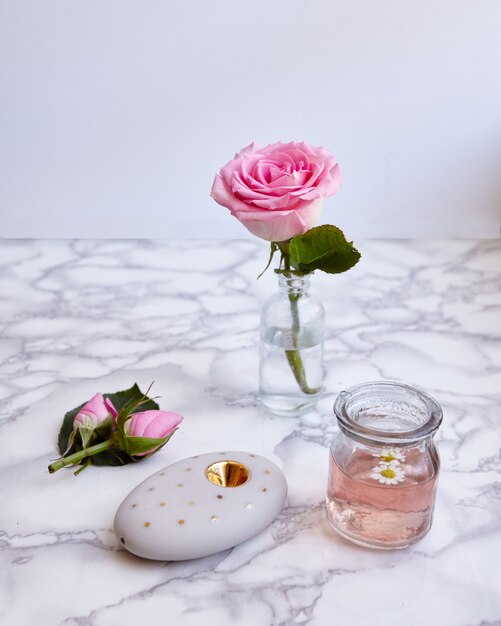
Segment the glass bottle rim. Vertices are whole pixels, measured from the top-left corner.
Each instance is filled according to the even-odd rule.
[[[288,275],[282,273],[278,274],[278,279],[279,285],[288,286],[309,286],[310,282],[310,279],[313,274],[313,272],[309,273],[300,275],[292,273]]]
[[[374,381],[354,385],[340,392],[336,399],[333,407],[340,429],[349,436],[365,443],[401,445],[410,445],[432,437],[441,424],[443,417],[442,409],[436,400],[426,393],[415,387],[402,383],[387,381]],[[387,411],[393,415],[385,421],[385,405]],[[371,415],[377,418],[371,421]]]

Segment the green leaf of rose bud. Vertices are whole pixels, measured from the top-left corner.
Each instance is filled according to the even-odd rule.
[[[131,456],[140,455],[151,452],[155,452],[169,441],[171,434],[166,437],[157,439],[156,438],[125,436],[125,452]]]
[[[61,455],[66,455],[73,447],[75,438],[73,433],[74,431],[74,419],[80,410],[86,403],[83,403],[65,414],[58,436],[58,448]]]
[[[111,415],[98,425],[94,430],[94,441],[103,441],[107,439],[111,436],[113,428],[112,426],[113,422]]]
[[[132,411],[141,403],[141,410],[158,410],[159,406],[153,399],[146,397],[136,383],[131,388],[111,394],[104,394],[104,398],[109,398],[120,415],[117,416],[117,425],[123,425]]]
[[[357,249],[345,239],[343,232],[338,228],[332,225],[323,225],[311,229],[301,235],[292,238],[288,249],[292,267],[296,270],[303,272],[309,272],[317,270],[333,274],[345,272],[353,267],[359,260],[361,256]]]
[[[95,430],[93,427],[79,426],[78,431],[80,435],[82,443],[82,446],[84,449],[88,447],[91,440],[92,440],[94,431]]]

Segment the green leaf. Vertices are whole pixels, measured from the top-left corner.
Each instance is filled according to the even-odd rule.
[[[93,432],[94,436],[94,443],[98,443],[105,440],[109,439],[112,433],[112,420],[111,416],[107,418],[96,427]]]
[[[110,398],[118,413],[116,420],[116,427],[118,432],[123,434],[124,424],[131,414],[141,411],[152,410],[158,410],[159,406],[155,401],[147,397],[139,388],[136,383],[130,389],[112,394],[105,394],[105,397]]]
[[[263,271],[258,275],[257,279],[262,278],[260,277],[264,274],[271,264],[273,257],[275,253],[279,248],[277,244],[273,242],[271,242],[270,253],[269,259],[267,264]]]
[[[97,427],[80,425],[78,429],[81,440],[82,446],[84,449],[88,447],[91,442],[93,445],[108,440],[112,434],[113,427],[112,426],[112,417],[110,416],[104,420]],[[72,437],[70,436],[70,442]]]
[[[63,419],[63,422],[60,429],[58,437],[58,448],[61,455],[63,455],[67,452],[73,447],[73,442],[74,441],[70,442],[70,436],[72,433],[74,428],[73,427],[74,418],[86,402],[85,402],[80,405],[74,409],[66,413]],[[71,444],[69,447],[69,442]]]
[[[73,430],[70,434],[68,439],[67,446],[65,450],[62,454],[62,456],[65,456],[70,453],[75,444],[75,439],[78,432],[77,430]]]
[[[92,438],[93,438],[94,428],[91,427],[79,426],[78,430],[81,438],[83,449],[87,448]]]
[[[142,400],[144,395],[137,384],[134,384],[131,388],[114,393],[103,394],[104,398],[109,398],[112,402],[115,409],[119,412],[127,405],[131,405]],[[141,405],[141,411],[152,410],[159,410],[159,405],[154,400],[147,398],[146,402]]]
[[[169,440],[173,433],[168,436],[163,438],[152,438],[132,436],[126,436],[125,439],[126,451],[130,456],[134,456],[140,454],[151,451],[166,444]]]
[[[116,450],[110,450],[103,452],[99,453],[91,457],[90,458],[92,464],[98,466],[121,466],[133,462],[132,458],[124,452]]]
[[[359,260],[361,255],[351,242],[347,241],[342,231],[333,225],[323,225],[311,229],[302,235],[297,236],[292,239],[289,246],[290,260],[294,269],[303,272],[309,272],[317,270],[333,274],[345,272],[353,267]]]

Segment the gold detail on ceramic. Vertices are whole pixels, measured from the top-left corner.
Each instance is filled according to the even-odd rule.
[[[239,462],[230,460],[222,460],[213,463],[206,468],[205,473],[208,480],[213,484],[218,486],[231,488],[240,486],[246,483],[250,479],[251,473],[248,467]]]

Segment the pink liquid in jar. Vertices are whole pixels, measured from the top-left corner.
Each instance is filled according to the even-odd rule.
[[[434,448],[403,448],[404,460],[389,465],[373,450],[362,447],[354,447],[342,467],[331,449],[327,496],[326,501],[328,519],[338,533],[356,543],[366,546],[380,548],[402,548],[421,539],[431,528],[439,462]],[[377,479],[385,469],[387,476],[399,476],[398,484],[384,484]]]

